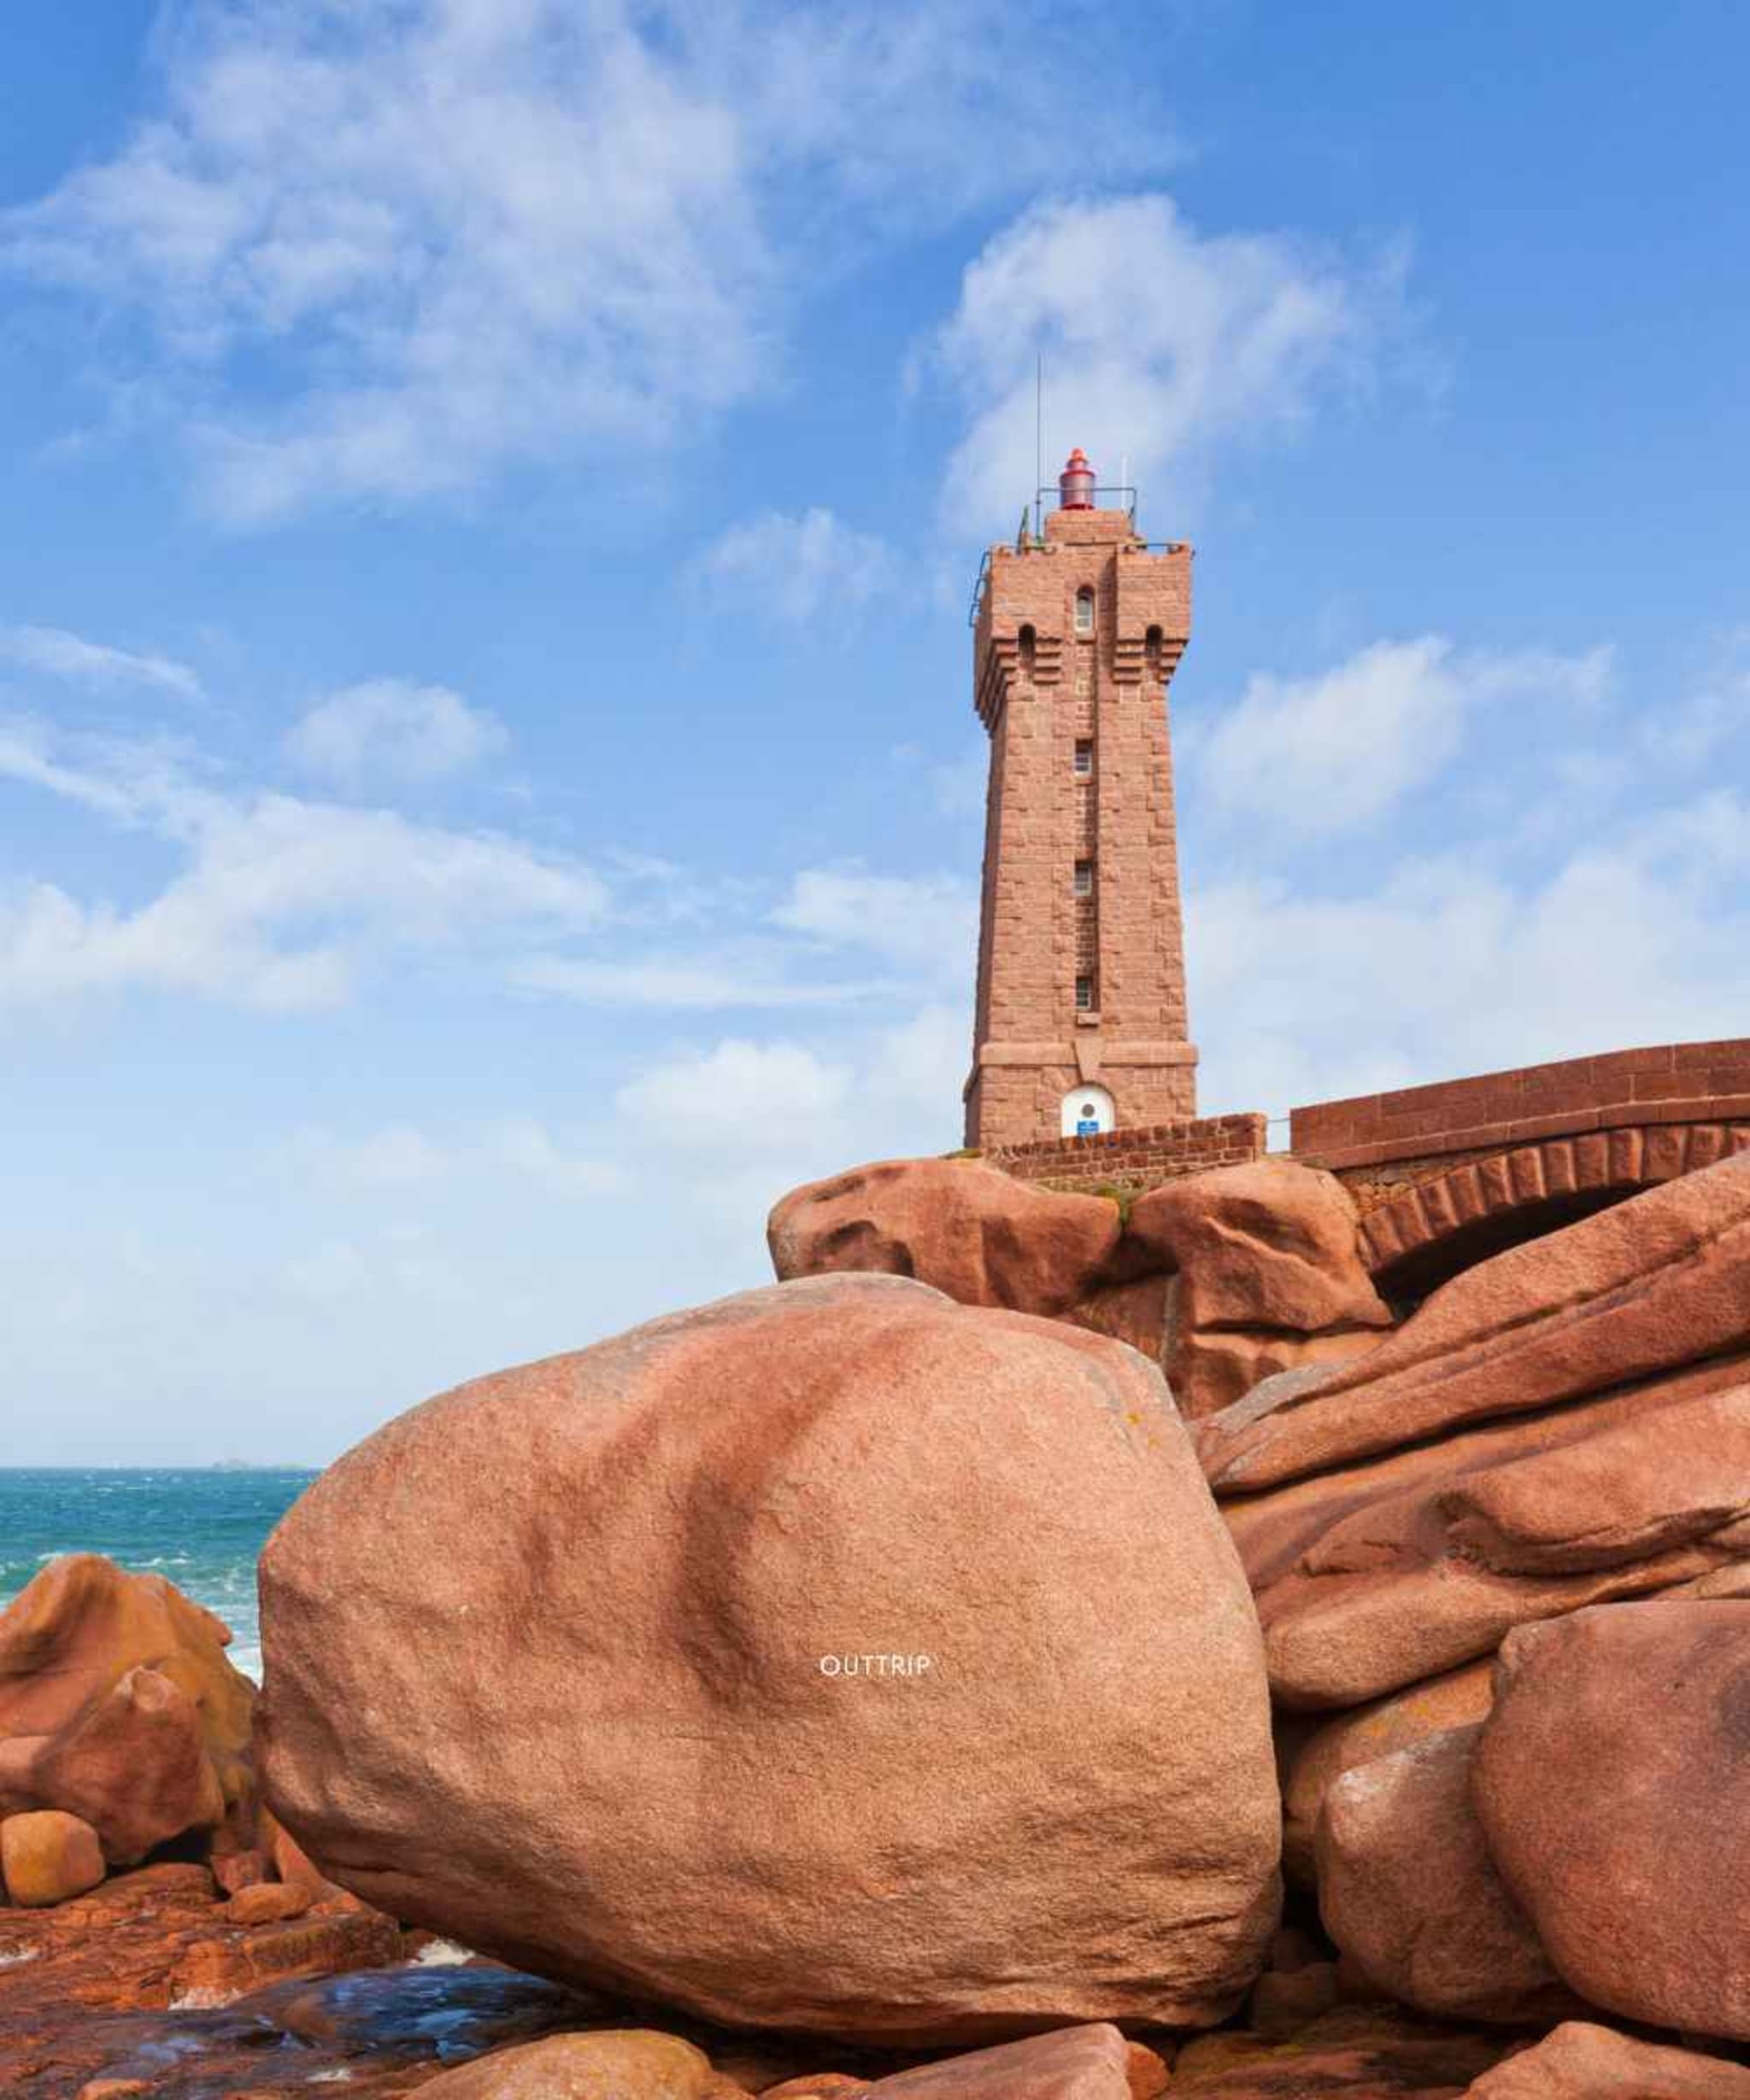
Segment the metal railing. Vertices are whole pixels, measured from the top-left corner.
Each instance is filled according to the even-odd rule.
[[[1133,520],[1137,504],[1138,490],[1133,484],[1097,484],[1093,490],[1093,508],[1124,509],[1131,515]],[[1049,507],[1055,509],[1062,507],[1060,488],[1055,484],[1036,490],[1036,516],[1042,517],[1049,498]],[[1125,499],[1102,503],[1101,497]]]

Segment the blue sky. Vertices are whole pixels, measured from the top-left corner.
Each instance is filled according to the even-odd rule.
[[[1144,4],[593,4],[588,0],[91,0],[75,9],[21,0],[0,73],[0,429],[10,512],[0,561],[0,1027],[8,1199],[0,1232],[10,1463],[325,1458],[425,1393],[764,1277],[763,1212],[784,1187],[854,1160],[957,1143],[983,788],[964,609],[982,545],[1012,534],[1033,479],[1033,360],[1048,361],[1048,449],[1130,466],[1149,531],[1197,543],[1195,632],[1173,693],[1203,1106],[1260,1108],[1634,1042],[1750,1032],[1750,609],[1742,509],[1750,460],[1750,176],[1739,105],[1750,25],[1733,5]]]

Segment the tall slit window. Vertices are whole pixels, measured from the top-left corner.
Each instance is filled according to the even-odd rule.
[[[1094,891],[1094,865],[1091,859],[1078,859],[1073,865],[1073,894],[1078,899],[1092,898]]]
[[[1030,623],[1020,627],[1018,636],[1018,648],[1020,667],[1025,673],[1031,675],[1034,668],[1036,648],[1036,631]]]
[[[1090,636],[1095,631],[1095,593],[1090,586],[1083,586],[1078,590],[1075,603],[1074,620],[1075,632],[1079,636]]]
[[[1074,745],[1072,769],[1077,777],[1089,777],[1093,771],[1093,744],[1091,739],[1077,739]]]
[[[1091,975],[1078,975],[1075,983],[1075,1006],[1078,1012],[1091,1012],[1094,1006],[1094,982]]]

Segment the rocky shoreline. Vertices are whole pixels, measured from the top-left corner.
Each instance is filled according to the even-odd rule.
[[[838,2099],[1146,2100],[1155,2094],[1576,2100],[1750,2097],[1750,1148],[1469,1268],[1416,1307],[1382,1304],[1360,1260],[1354,1205],[1332,1177],[1277,1160],[1190,1177],[1128,1205],[1027,1188],[974,1161],[891,1162],[796,1192],[772,1215],[777,1285],[467,1386],[399,1417],[328,1471],[279,1527],[261,1562],[264,1696],[228,1663],[224,1627],[163,1581],[80,1555],[50,1565],[0,1619],[0,2091],[62,2100],[431,2091],[434,2100]],[[864,1652],[928,1666],[847,1672]]]

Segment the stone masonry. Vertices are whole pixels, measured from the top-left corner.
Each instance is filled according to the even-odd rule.
[[[1152,549],[1138,535],[1130,510],[1093,507],[1092,472],[1078,454],[1063,478],[1065,505],[1044,518],[1042,535],[991,550],[975,618],[975,698],[991,741],[973,1065],[965,1091],[967,1145],[991,1148],[1059,1140],[1070,1092],[1097,1085],[1111,1095],[1114,1128],[1162,1125],[1195,1117],[1195,1053],[1189,1041],[1166,689],[1189,636],[1191,548],[1182,543]]]
[[[983,1155],[988,1163],[1019,1179],[1068,1193],[1135,1194],[1182,1176],[1248,1163],[1266,1156],[1266,1119],[1261,1114],[1244,1113],[1143,1127],[1124,1127],[1101,1135],[990,1148]]]

